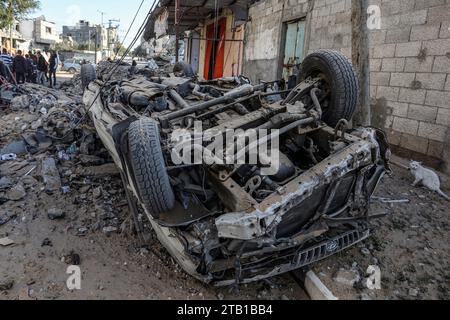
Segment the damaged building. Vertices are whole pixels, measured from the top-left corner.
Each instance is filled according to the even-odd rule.
[[[307,55],[319,49],[334,49],[343,53],[351,60],[356,45],[352,33],[356,22],[352,15],[356,1],[348,0],[263,0],[259,1],[161,0],[151,15],[145,34],[147,40],[169,34],[178,34],[178,38],[186,43],[185,59],[199,76],[206,79],[244,75],[254,82],[282,79],[289,81],[290,77],[298,73],[298,67]],[[384,1],[366,1],[372,10],[367,18],[382,20],[369,30],[370,77],[365,82],[370,89],[372,125],[385,129],[396,152],[404,156],[417,158],[436,168],[449,172],[450,166],[448,162],[450,134],[450,58],[450,35],[449,28],[450,6],[446,1],[402,0]]]

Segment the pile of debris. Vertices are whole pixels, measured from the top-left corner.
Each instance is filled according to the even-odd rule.
[[[0,226],[16,218],[15,203],[20,206],[22,201],[29,202],[32,196],[44,193],[56,199],[60,197],[70,197],[72,202],[82,207],[90,208],[95,207],[97,214],[88,221],[84,220],[75,230],[78,235],[83,236],[90,230],[102,230],[106,233],[119,231],[125,217],[118,216],[118,209],[127,205],[126,201],[122,204],[124,197],[119,173],[98,137],[95,130],[86,115],[81,99],[81,76],[75,76],[72,80],[62,83],[59,90],[28,83],[13,89],[15,93],[8,106],[3,109],[0,122],[0,205],[6,205],[0,216]],[[52,220],[65,219],[65,213],[56,208],[46,208],[44,213]]]

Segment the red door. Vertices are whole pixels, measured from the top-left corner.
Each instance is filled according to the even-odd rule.
[[[225,41],[226,33],[226,17],[219,20],[217,27],[217,33],[215,33],[215,24],[207,25],[207,42],[205,59],[205,63],[204,78],[208,80],[215,79],[223,77],[224,69]]]

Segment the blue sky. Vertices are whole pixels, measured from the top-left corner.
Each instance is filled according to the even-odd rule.
[[[45,15],[46,19],[56,23],[60,33],[63,25],[73,25],[79,20],[87,20],[96,24],[101,24],[101,15],[98,11],[105,12],[104,18],[104,23],[108,23],[108,19],[116,19],[120,20],[120,27],[119,27],[121,42],[142,0],[41,0],[41,9],[29,16],[32,17]],[[145,0],[139,15],[125,43],[127,45],[133,38],[142,23],[154,0]]]

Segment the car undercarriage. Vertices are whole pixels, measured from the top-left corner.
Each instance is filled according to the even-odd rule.
[[[171,75],[148,69],[135,70],[122,65],[122,76],[113,78],[111,62],[99,67],[96,73],[87,66],[82,74],[86,86],[84,102],[100,137],[122,174],[132,208],[138,206],[144,210],[161,242],[187,273],[202,281],[220,286],[243,284],[271,277],[308,266],[353,246],[371,236],[370,220],[381,216],[370,214],[370,199],[384,174],[389,171],[390,150],[384,133],[376,128],[352,127],[350,122],[357,107],[358,87],[357,78],[349,62],[338,52],[322,50],[306,58],[296,88],[284,88],[281,81],[253,85],[244,77],[227,78],[205,81],[194,78],[187,65],[179,64]],[[274,148],[278,154],[275,170],[268,170],[271,164]],[[247,161],[257,152],[256,161]],[[271,152],[259,152],[263,146]],[[201,153],[201,159],[194,159],[196,153]]]

